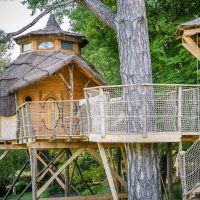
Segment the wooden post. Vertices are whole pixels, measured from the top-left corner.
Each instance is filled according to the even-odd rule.
[[[32,126],[31,117],[30,103],[28,102],[26,105],[26,111],[27,121],[28,131],[28,135],[29,137],[33,137],[32,127],[33,128]]]
[[[73,103],[74,97],[74,84],[73,73],[73,69],[74,67],[70,65],[69,67],[70,83],[70,135],[73,135],[73,123],[74,107],[74,101]]]
[[[101,134],[102,138],[105,138],[106,134],[105,119],[105,112],[104,101],[104,97],[105,99],[104,93],[102,88],[100,88],[99,91],[99,96],[100,112],[100,118],[101,130]]]
[[[121,160],[121,150],[119,147],[117,150],[117,170],[119,175],[121,176],[122,174],[121,168],[122,170],[121,163],[122,165]],[[118,180],[117,182],[118,188],[118,193],[121,193],[121,184]]]
[[[182,86],[178,86],[178,131],[180,135],[182,130],[182,127],[181,129],[182,123]]]
[[[36,200],[38,199],[37,196],[37,149],[31,149],[29,150],[30,154],[30,163],[31,167],[32,181],[32,200]]]
[[[4,152],[0,157],[0,162],[5,156],[6,158],[6,155],[11,151],[9,150],[5,150]]]
[[[65,169],[65,197],[68,197],[69,195],[69,164]],[[66,162],[69,158],[69,149],[67,149],[66,152]]]
[[[141,87],[141,91],[143,91],[142,94],[142,114],[143,128],[143,133],[142,133],[144,138],[148,137],[147,136],[147,123],[146,108],[146,90],[147,90],[146,86],[139,86]]]
[[[86,100],[86,109],[87,117],[87,121],[88,125],[87,123],[88,129],[87,131],[88,137],[91,131],[91,125],[92,127],[91,121],[90,106],[90,104],[88,96],[86,91],[84,89],[84,96]]]
[[[113,200],[117,200],[119,199],[118,196],[115,186],[111,172],[107,159],[106,155],[105,150],[102,144],[98,143],[98,146],[102,160],[105,170],[108,180],[111,191],[113,198]]]

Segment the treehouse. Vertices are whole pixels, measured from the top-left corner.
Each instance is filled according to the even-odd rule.
[[[20,45],[21,52],[19,57],[9,65],[6,69],[0,76],[0,123],[0,141],[10,141],[27,142],[28,139],[45,138],[43,139],[58,138],[63,139],[68,135],[76,137],[82,131],[79,127],[80,120],[78,115],[80,114],[79,100],[84,98],[84,94],[83,89],[86,87],[103,85],[105,83],[94,67],[80,56],[81,48],[87,44],[87,40],[83,36],[61,30],[53,15],[51,15],[46,26],[43,30],[34,31],[22,36],[15,38],[16,43]]]
[[[5,149],[4,153],[0,156],[0,160],[6,156],[10,149],[29,149],[32,178],[32,200],[40,199],[42,194],[54,180],[69,194],[73,178],[74,168],[69,178],[69,173],[64,178],[65,182],[60,177],[67,168],[74,162],[78,167],[77,158],[85,150],[105,169],[112,195],[89,196],[72,198],[77,200],[86,199],[112,199],[127,198],[127,188],[126,175],[127,167],[124,143],[151,143],[193,141],[199,137],[200,131],[199,122],[200,100],[200,85],[150,84],[140,84],[108,86],[92,64],[84,60],[81,56],[81,49],[87,44],[87,40],[81,35],[64,31],[60,27],[51,13],[45,29],[33,31],[15,38],[16,43],[20,45],[20,56],[8,66],[4,72],[0,74],[0,149]],[[199,58],[199,31],[200,23],[198,19],[179,26],[177,32],[178,37],[182,38],[183,44],[192,54]],[[199,183],[200,179],[194,179],[200,174],[195,165],[187,165],[195,171],[186,185],[187,172],[184,163],[186,163],[185,155],[179,157],[182,180],[185,196]],[[112,148],[119,148],[122,154],[123,160],[118,167],[114,167],[114,157],[111,152]],[[60,152],[51,160],[47,160],[42,150],[56,149]],[[55,165],[62,157],[65,161],[59,169]],[[117,184],[123,187],[123,193],[116,189]],[[37,162],[45,167],[39,172]],[[52,178],[42,180],[49,172]],[[100,155],[94,150],[99,149]],[[62,200],[71,200],[67,197]],[[91,192],[91,187],[87,186]],[[113,167],[109,166],[111,162]],[[73,153],[69,150],[73,149]]]

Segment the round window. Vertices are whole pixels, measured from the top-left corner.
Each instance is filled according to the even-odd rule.
[[[25,98],[25,102],[31,102],[32,100],[33,99],[29,96],[28,96],[26,97]]]

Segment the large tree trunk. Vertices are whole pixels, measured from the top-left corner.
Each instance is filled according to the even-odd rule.
[[[120,59],[121,63],[121,76],[123,84],[144,83],[152,83],[152,74],[150,54],[149,45],[149,41],[145,5],[144,0],[118,0],[118,10],[116,22],[116,27],[118,39]],[[127,144],[128,181],[128,194],[129,200],[157,200],[161,198],[160,180],[159,173],[159,156],[158,149],[156,144]],[[142,129],[142,125],[136,126]],[[139,91],[137,95],[142,95]],[[130,112],[134,113],[136,111],[132,110]],[[134,122],[131,122],[132,126]],[[137,133],[140,130],[136,130]]]

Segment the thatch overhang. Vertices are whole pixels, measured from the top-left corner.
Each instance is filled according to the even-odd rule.
[[[77,64],[86,75],[91,78],[96,82],[101,85],[105,85],[106,84],[99,73],[97,71],[92,64],[86,61],[79,55],[74,54],[70,54],[59,51],[42,51],[40,52],[33,52],[21,55],[14,61],[8,66],[4,72],[0,74],[0,116],[8,116],[16,113],[16,108],[15,94],[18,90],[36,82],[51,76],[57,72],[58,70],[71,63]]]
[[[196,28],[200,28],[200,17],[198,18],[197,18],[191,21],[181,24],[177,27],[176,35],[179,37],[181,37],[183,34],[184,30],[194,29]]]

